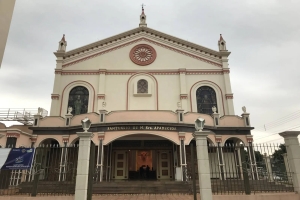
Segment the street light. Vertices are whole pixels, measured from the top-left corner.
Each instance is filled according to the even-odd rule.
[[[89,129],[91,125],[91,122],[89,118],[88,120],[87,116],[85,119],[81,120],[82,127],[85,133],[86,132],[89,130]]]
[[[201,118],[197,118],[195,121],[195,129],[198,131],[202,131],[204,127],[205,121],[205,119]]]

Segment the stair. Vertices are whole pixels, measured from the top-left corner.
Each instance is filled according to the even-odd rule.
[[[191,185],[184,182],[168,181],[121,181],[119,182],[104,182],[98,183],[93,185],[93,194],[157,194],[178,193],[186,194],[192,192],[190,191]]]

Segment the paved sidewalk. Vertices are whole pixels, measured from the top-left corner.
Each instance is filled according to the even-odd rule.
[[[181,194],[141,194],[125,195],[121,195],[115,194],[117,195],[104,195],[94,196],[93,195],[92,200],[193,200],[193,195]],[[200,199],[199,194],[197,195],[197,199]]]

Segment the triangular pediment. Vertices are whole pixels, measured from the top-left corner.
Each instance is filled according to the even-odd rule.
[[[155,30],[147,27],[139,27],[117,35],[98,41],[64,53],[63,58],[63,68],[96,57],[113,51],[122,48],[126,46],[140,41],[144,41],[170,50],[187,56],[210,64],[215,66],[222,67],[221,61],[221,57],[225,55],[228,56],[231,52],[221,52],[210,49],[178,38]]]

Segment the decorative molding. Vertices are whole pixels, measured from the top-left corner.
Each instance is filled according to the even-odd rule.
[[[105,94],[98,94],[97,97],[98,99],[102,99],[105,100]]]
[[[30,138],[31,142],[34,143],[37,141],[37,137],[39,136],[35,135],[32,135]]]
[[[253,135],[246,135],[246,138],[248,143],[253,142]]]
[[[144,70],[141,72],[147,73],[153,75],[177,75],[181,74],[192,75],[223,75],[224,73],[224,71],[220,70],[193,70],[189,71],[189,70],[184,71],[176,70]],[[136,73],[136,71],[127,70],[129,71],[121,70],[74,70],[64,70],[64,71],[57,72],[61,74],[62,75],[97,75],[101,74],[112,75],[132,75]]]
[[[20,133],[6,133],[6,137],[9,138],[7,137],[12,137],[16,138],[20,137]]]
[[[51,94],[51,99],[54,100],[59,100],[59,94]]]
[[[181,54],[195,59],[200,60],[202,61],[213,65],[222,68],[222,64],[211,61],[207,59],[203,58],[199,56],[194,55],[172,47],[162,44],[146,38],[143,37],[132,41],[115,47],[101,52],[96,53],[69,63],[62,65],[63,68],[73,65],[98,56],[108,53],[113,51],[124,47],[141,41],[145,41],[170,50]]]
[[[222,136],[216,135],[215,138],[215,142],[218,143],[222,143]]]
[[[180,99],[188,99],[188,95],[186,94],[180,94]]]
[[[230,70],[228,69],[223,69],[223,73],[225,74],[229,74],[230,72]]]
[[[233,94],[225,94],[226,99],[233,99]]]
[[[62,139],[63,143],[68,143],[69,141],[69,135],[62,135]]]

